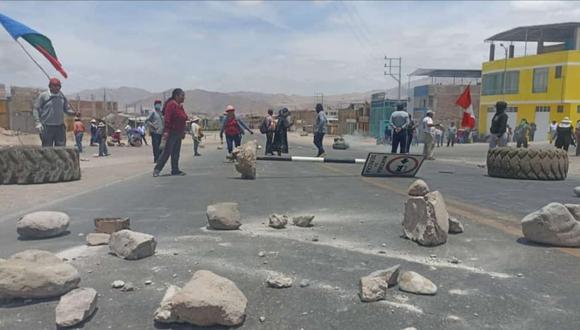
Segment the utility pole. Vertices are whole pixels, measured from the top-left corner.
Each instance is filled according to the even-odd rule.
[[[384,57],[385,61],[384,68],[385,68],[384,75],[389,76],[395,80],[398,84],[398,100],[401,100],[401,81],[402,61],[402,57],[394,58],[390,58],[386,56]]]
[[[323,108],[324,106],[324,94],[322,93],[315,93],[314,100],[315,106],[318,103],[322,104]],[[318,101],[319,99],[320,101],[320,102]]]
[[[508,48],[502,43],[500,43],[500,46],[505,49],[504,67],[502,83],[502,95],[505,95],[505,94],[506,90],[505,87],[506,83],[507,69],[508,51]],[[504,100],[505,98],[505,96],[504,96]]]

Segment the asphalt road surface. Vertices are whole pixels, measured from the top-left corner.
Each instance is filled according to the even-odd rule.
[[[548,247],[530,244],[521,238],[520,218],[552,201],[576,202],[571,189],[580,183],[575,179],[558,182],[521,181],[490,178],[485,175],[485,169],[442,161],[426,162],[418,175],[444,195],[450,213],[464,223],[466,233],[450,236],[447,244],[429,249],[400,237],[406,189],[413,179],[405,178],[362,178],[359,165],[265,162],[258,164],[256,181],[240,180],[231,163],[224,163],[224,151],[206,148],[202,157],[193,158],[189,149],[183,151],[182,168],[188,175],[183,177],[162,176],[155,179],[148,173],[55,202],[42,209],[68,212],[72,219],[70,234],[56,238],[31,241],[18,240],[15,229],[15,216],[0,218],[0,258],[25,249],[43,249],[57,253],[78,268],[82,278],[81,285],[95,288],[99,293],[98,311],[82,328],[87,329],[187,329],[191,327],[154,324],[153,314],[169,284],[183,286],[197,270],[206,269],[233,280],[248,298],[247,317],[240,329],[399,329],[410,327],[421,329],[578,329],[580,322],[579,306],[580,288],[580,250]],[[108,247],[85,247],[84,235],[94,230],[93,218],[130,216],[132,230],[154,234],[158,240],[157,255],[137,261],[126,261],[108,254]],[[432,280],[439,287],[436,296],[412,295],[391,287],[384,302],[362,303],[358,297],[359,277],[397,264],[404,270],[413,270]],[[6,302],[0,305],[0,329],[54,329],[54,310],[59,300]],[[239,232],[206,231],[206,205],[231,201],[240,203],[243,225]],[[270,213],[312,214],[316,217],[311,228],[288,227],[280,231],[266,226]],[[270,289],[263,284],[270,271],[280,272],[295,278],[294,286],[287,289]],[[354,149],[328,152],[333,157],[364,157],[367,151]],[[110,287],[114,279],[133,283],[138,290],[126,293]],[[313,155],[312,146],[294,146],[291,151],[295,155]],[[304,280],[309,281],[307,288],[297,285]],[[257,256],[260,251],[266,251],[266,257]],[[461,260],[458,264],[450,263],[453,258]]]

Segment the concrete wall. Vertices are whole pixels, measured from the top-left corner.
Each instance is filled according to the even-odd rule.
[[[425,109],[429,109],[435,112],[435,121],[440,122],[445,126],[454,121],[459,126],[460,126],[464,110],[455,104],[458,98],[468,85],[426,85],[415,88],[425,92],[415,95],[413,107],[415,120],[421,120]],[[477,119],[477,110],[480,104],[480,85],[471,85],[470,89],[472,101],[472,106]]]

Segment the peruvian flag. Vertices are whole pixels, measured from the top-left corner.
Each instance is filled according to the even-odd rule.
[[[472,129],[475,127],[475,116],[473,110],[472,102],[471,100],[470,85],[468,85],[463,92],[459,97],[456,102],[456,104],[464,109],[462,121],[461,126],[464,127],[468,127]]]

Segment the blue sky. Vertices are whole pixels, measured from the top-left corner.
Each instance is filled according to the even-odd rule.
[[[156,91],[177,87],[189,89],[196,88],[218,91],[251,91],[310,95],[321,92],[328,94],[355,92],[392,87],[396,84],[383,76],[383,56],[403,57],[403,74],[420,67],[451,68],[479,68],[487,56],[488,47],[482,40],[494,34],[517,26],[568,21],[580,21],[580,7],[578,3],[553,1],[549,2],[334,2],[327,1],[275,2],[258,1],[219,2],[120,2],[114,1],[92,2],[35,2],[9,1],[0,3],[0,12],[26,24],[51,38],[59,57],[70,77],[64,84],[65,91],[72,92],[88,88],[130,86]],[[46,80],[4,31],[0,29],[0,82],[11,85],[44,86]],[[49,64],[39,58],[49,69]]]

